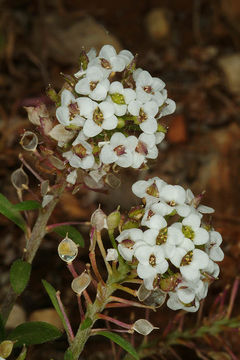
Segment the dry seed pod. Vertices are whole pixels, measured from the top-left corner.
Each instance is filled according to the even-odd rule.
[[[20,141],[20,143],[24,150],[29,151],[35,151],[38,145],[38,138],[36,134],[30,131],[26,131],[23,135]]]
[[[161,307],[164,303],[166,299],[167,293],[165,293],[159,289],[155,290],[150,292],[152,293],[144,300],[144,304],[149,305],[147,306],[152,306],[156,308]]]
[[[121,180],[113,174],[111,173],[106,176],[105,181],[111,188],[115,189],[119,188],[121,184]]]
[[[14,171],[11,175],[11,180],[12,184],[18,191],[22,191],[24,189],[28,189],[29,180],[28,176],[21,167],[21,168],[18,169]]]
[[[151,333],[151,331],[158,328],[153,326],[150,322],[145,319],[138,319],[133,325],[132,329],[141,334],[145,336]]]
[[[50,155],[49,160],[53,166],[59,170],[63,170],[65,167],[65,166],[64,162],[55,156],[51,156]]]
[[[73,291],[79,295],[83,294],[82,293],[88,286],[91,282],[91,279],[87,272],[83,272],[81,275],[74,279],[73,280],[71,286]]]
[[[138,287],[137,296],[140,302],[142,302],[148,298],[151,294],[151,290],[145,289],[147,288],[143,285],[145,284],[141,284],[139,288]]]
[[[41,195],[44,196],[48,193],[49,189],[49,180],[44,180],[41,184]]]
[[[76,257],[78,253],[78,249],[77,246],[67,235],[60,243],[58,247],[58,253],[60,258],[64,261],[68,263],[72,262]]]

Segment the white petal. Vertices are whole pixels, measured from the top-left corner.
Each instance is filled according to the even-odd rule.
[[[84,135],[88,136],[89,137],[93,137],[101,133],[102,129],[101,127],[96,124],[93,120],[89,119],[87,119],[84,125],[83,129]]]
[[[143,122],[139,125],[142,131],[143,131],[148,134],[152,134],[156,132],[157,128],[157,123],[156,119],[152,117],[148,117],[148,119]]]
[[[100,158],[101,162],[105,164],[109,164],[115,162],[118,158],[116,154],[113,150],[112,148],[109,144],[105,144],[107,145],[104,145],[100,153]]]
[[[58,120],[61,124],[66,126],[69,125],[69,109],[65,106],[61,106],[56,109],[56,116]]]
[[[116,116],[115,115],[111,115],[113,116],[110,116],[104,119],[104,120],[102,124],[102,128],[106,130],[111,130],[116,128],[117,126],[118,121]]]
[[[65,89],[64,89],[61,94],[61,105],[64,106],[68,106],[71,102],[75,102],[75,98],[74,96],[69,90]]]
[[[75,87],[75,91],[79,94],[88,95],[90,93],[90,89],[89,82],[87,78],[85,78],[80,80],[79,80],[76,85]]]
[[[194,231],[194,238],[193,240],[195,245],[201,245],[207,243],[208,239],[209,239],[209,235],[207,231],[208,230],[202,229],[204,228],[200,228]]]

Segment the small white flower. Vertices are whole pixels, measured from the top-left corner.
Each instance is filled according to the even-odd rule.
[[[195,197],[191,190],[187,188],[186,193],[186,203],[190,205],[191,207],[191,212],[195,213],[196,214],[209,214],[214,212],[215,211],[213,208],[203,205],[199,205],[199,201],[200,201],[199,197]]]
[[[209,234],[209,241],[206,245],[206,250],[211,260],[216,261],[222,261],[224,258],[224,254],[220,246],[222,242],[222,237],[220,233],[216,231],[210,231]]]
[[[179,310],[181,309],[190,312],[194,312],[198,311],[200,303],[199,304],[199,300],[195,299],[193,303],[194,304],[185,304],[180,301],[177,293],[173,292],[169,292],[169,298],[167,302],[167,306],[171,309],[174,310]]]
[[[162,180],[157,177],[152,178],[146,181],[144,180],[140,180],[136,182],[132,185],[132,190],[135,195],[141,198],[145,198],[147,207],[154,203],[158,202],[159,200],[159,194],[162,188],[166,183]]]
[[[140,135],[138,139],[138,143],[133,154],[133,162],[132,167],[135,168],[139,168],[142,164],[146,162],[146,159],[156,159],[158,155],[158,150],[155,144],[156,139],[154,134],[146,134],[144,133]]]
[[[134,58],[133,54],[130,51],[126,50],[121,50],[118,55],[118,57],[124,60],[125,64],[125,66],[129,65]]]
[[[116,128],[118,122],[117,118],[114,114],[114,105],[106,101],[102,101],[104,102],[98,103],[94,102],[94,106],[93,111],[90,117],[88,118],[84,124],[83,130],[84,134],[88,137],[93,137],[97,135],[103,131],[101,130],[111,130]]]
[[[169,115],[175,112],[176,108],[176,104],[173,100],[168,98],[164,103],[164,105],[161,110],[160,113],[160,114],[159,118],[165,116]],[[160,107],[161,105],[159,104],[159,100],[158,103]]]
[[[78,94],[87,95],[92,99],[97,101],[101,101],[105,99],[106,98],[110,83],[108,79],[105,78],[105,75],[101,68],[97,66],[88,66],[87,70],[86,71],[86,76],[78,81],[75,87],[75,90]]]
[[[117,132],[112,135],[109,144],[105,144],[102,149],[100,155],[100,159],[104,164],[108,164],[115,163],[120,166],[125,168],[130,166],[132,165],[133,157],[133,150],[136,146],[137,142],[137,138],[134,136],[125,137],[122,133]]]
[[[112,248],[108,249],[107,248],[107,252],[106,261],[117,261],[118,259],[118,253],[116,249]]]
[[[70,151],[63,153],[63,156],[68,160],[70,165],[75,168],[89,169],[93,167],[95,161],[94,157],[92,153],[92,146],[85,140],[86,138],[82,132],[80,132],[78,136],[73,143],[73,147]]]
[[[77,172],[78,171],[74,170],[73,171],[69,173],[66,179],[68,183],[75,184],[77,179]]]
[[[140,129],[144,132],[148,134],[153,134],[156,132],[157,128],[157,122],[155,118],[155,116],[158,112],[158,106],[156,102],[154,101],[149,101],[144,104],[140,101],[138,100],[134,100],[129,103],[128,108],[129,113],[137,117],[137,122],[139,125]]]
[[[207,254],[203,251],[198,249],[194,249],[194,250],[187,253],[183,258],[180,265],[180,271],[183,277],[187,280],[192,281],[199,280],[200,278],[200,270],[205,268],[208,266],[209,262],[209,258]]]
[[[111,83],[109,90],[109,95],[110,93],[109,100],[113,103],[115,110],[115,114],[118,116],[124,116],[127,110],[127,105],[136,98],[136,94],[134,90],[129,88],[123,88],[123,86],[119,81],[115,81]]]
[[[167,226],[167,223],[165,219],[162,215],[158,214],[155,213],[152,209],[154,205],[153,203],[153,205],[149,207],[145,207],[145,212],[141,222],[141,225],[149,227],[149,228],[159,230]]]
[[[142,241],[143,237],[143,232],[139,229],[128,229],[130,230],[125,230],[121,232],[121,233],[116,239],[119,243],[118,248],[119,252],[124,259],[128,261],[132,261],[132,259],[136,245],[138,242]]]
[[[217,278],[218,278],[220,272],[220,268],[219,268],[218,264],[217,264],[213,261],[210,259],[209,260],[208,265],[204,268],[202,270],[205,274],[205,272],[211,276],[216,279]]]
[[[113,46],[109,45],[104,45],[100,51],[98,57],[100,60],[106,60],[106,62],[102,61],[102,65],[104,68],[114,72],[119,72],[123,71],[126,65],[127,60],[126,59],[126,55],[129,59],[129,52],[127,52],[117,55],[116,51]]]
[[[157,132],[156,134],[155,132],[155,141],[156,145],[160,144],[164,139],[165,137],[165,133],[161,132]]]
[[[141,71],[138,75],[136,79],[136,87],[137,99],[144,103],[145,103],[153,99],[156,95],[156,93],[158,97],[161,95],[160,92],[165,86],[165,84],[161,79],[154,77],[153,77],[146,71]],[[163,103],[164,99],[163,97],[162,99],[162,103]],[[157,104],[160,106],[162,104]]]
[[[76,134],[75,131],[67,130],[65,128],[62,124],[57,124],[59,125],[54,126],[49,133],[49,136],[53,138],[54,140],[58,141],[58,146],[62,147],[62,146],[70,141],[74,136]]]
[[[202,245],[206,243],[209,239],[209,234],[207,230],[200,227],[201,221],[200,217],[195,214],[191,214],[182,220],[182,230],[185,236],[193,241],[195,245]]]

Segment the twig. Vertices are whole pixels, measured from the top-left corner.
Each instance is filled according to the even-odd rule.
[[[68,332],[68,336],[71,343],[74,339],[74,336],[71,326],[70,322],[67,316],[63,305],[60,297],[60,291],[57,291],[56,294],[56,296],[58,303],[59,306],[63,316],[66,324],[67,326]]]

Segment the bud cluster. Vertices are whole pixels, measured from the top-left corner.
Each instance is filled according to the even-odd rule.
[[[118,250],[122,257],[132,265],[136,267],[138,276],[143,279],[146,290],[153,291],[157,290],[169,295],[167,303],[168,307],[175,310],[182,309],[192,312],[198,311],[200,300],[206,297],[209,284],[218,277],[219,267],[216,262],[223,260],[224,255],[220,247],[222,240],[221,234],[203,221],[203,214],[212,213],[213,209],[206,206],[200,205],[201,196],[195,197],[192,192],[178,185],[170,185],[157,177],[145,181],[138,181],[131,186],[134,193],[143,200],[144,205],[131,209],[129,216],[135,223],[136,228],[124,229],[116,239],[118,243]]]

